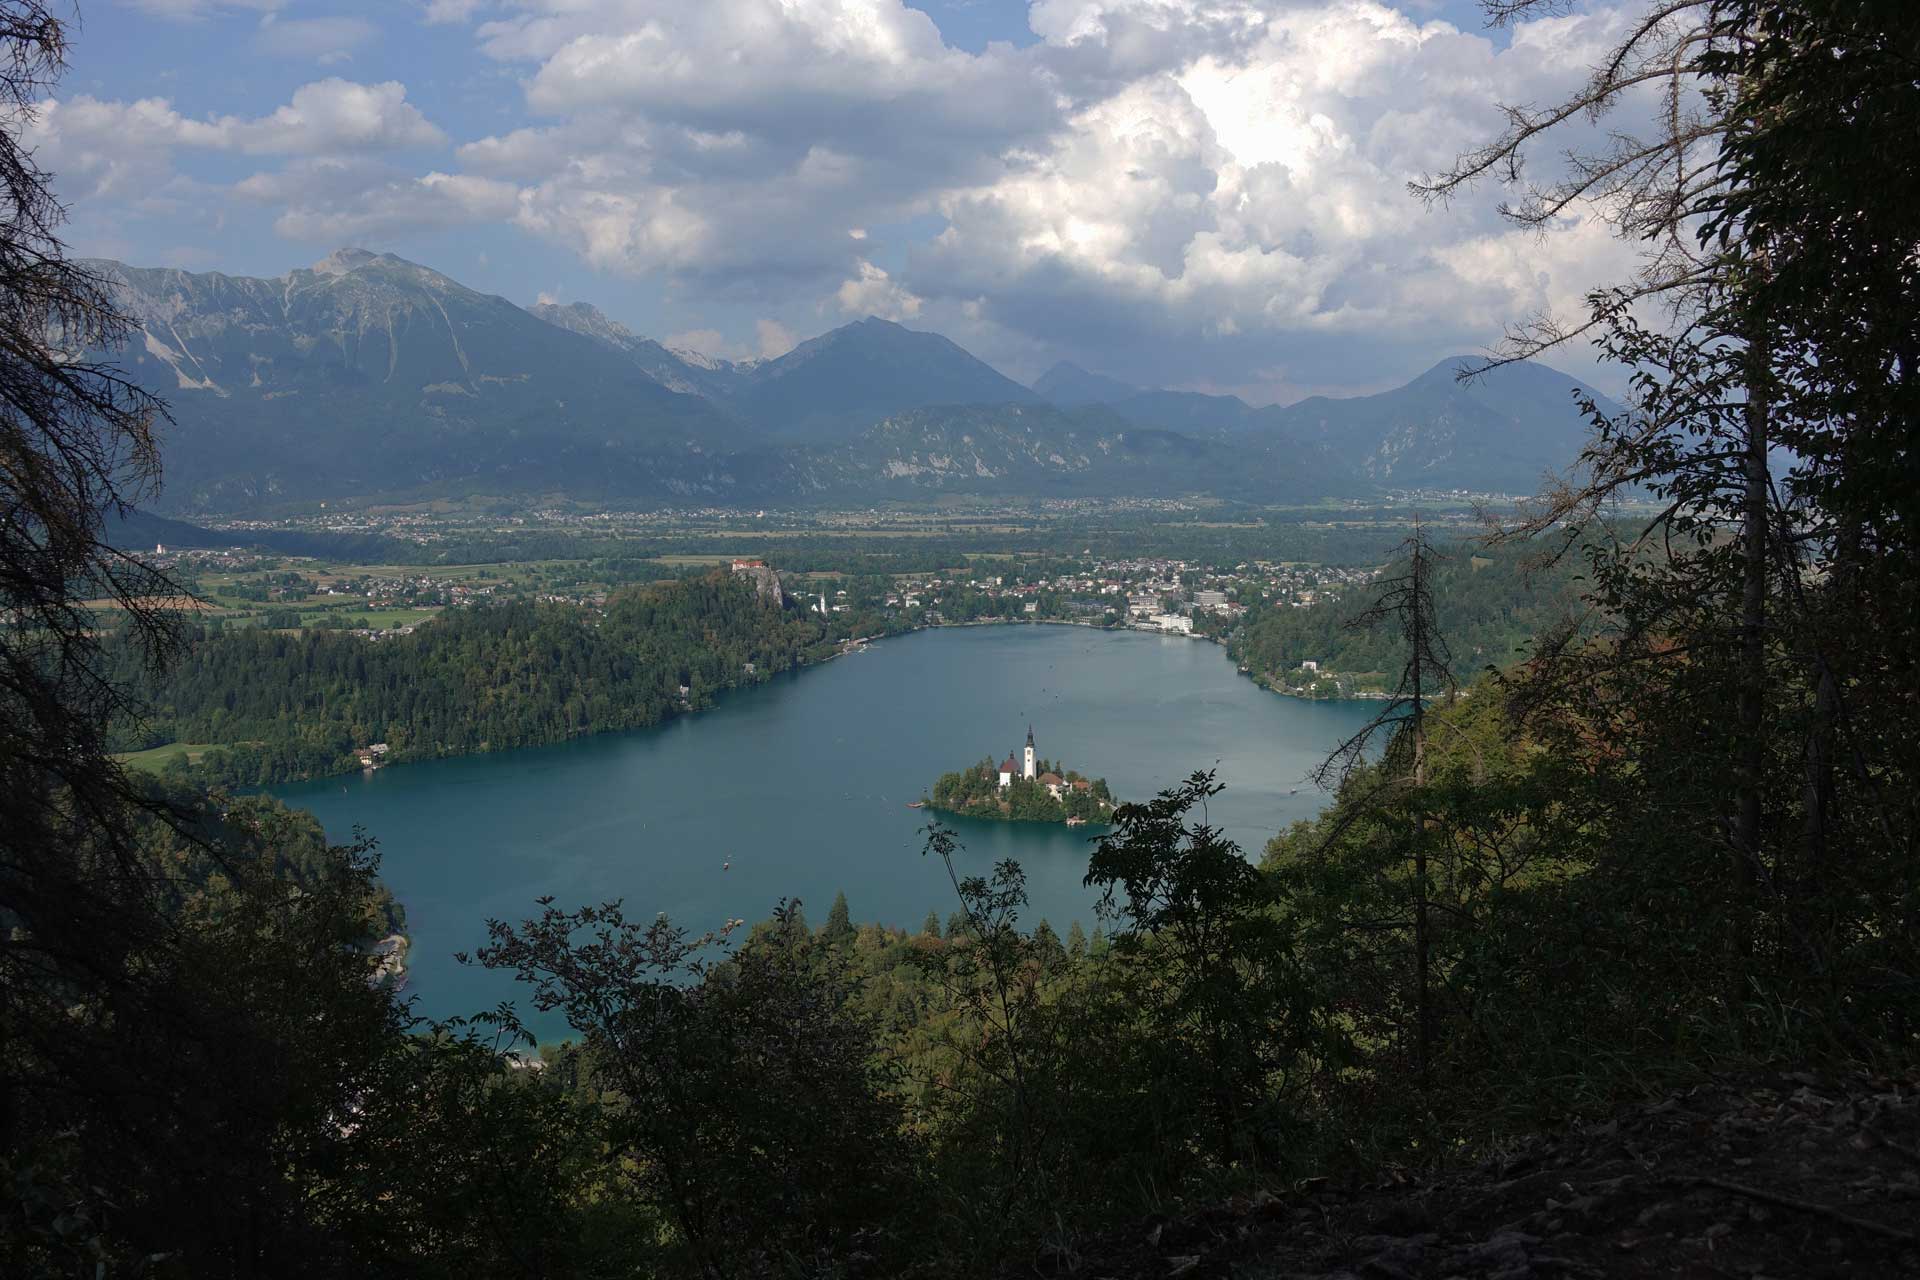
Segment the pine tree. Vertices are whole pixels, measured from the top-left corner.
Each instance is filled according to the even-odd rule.
[[[845,893],[842,891],[837,893],[830,910],[827,921],[821,932],[822,940],[832,944],[846,943],[853,939],[855,932],[851,923],[848,903]]]
[[[1044,964],[1050,967],[1056,965],[1065,960],[1067,953],[1056,932],[1044,917],[1036,926],[1033,933],[1034,948]]]

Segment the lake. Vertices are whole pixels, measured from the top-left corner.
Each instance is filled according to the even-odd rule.
[[[918,928],[930,908],[944,919],[957,905],[941,865],[920,853],[929,812],[906,809],[941,773],[1021,748],[1031,722],[1039,755],[1108,782],[1119,800],[1146,799],[1198,768],[1216,767],[1227,789],[1211,803],[1211,818],[1256,859],[1268,837],[1290,822],[1312,816],[1326,801],[1305,775],[1379,706],[1276,697],[1238,675],[1220,646],[1188,639],[1060,626],[986,626],[920,631],[723,698],[716,708],[657,727],[554,746],[395,767],[360,777],[281,786],[273,794],[316,814],[337,843],[360,827],[380,841],[383,876],[406,907],[412,941],[409,991],[428,1016],[474,1013],[519,993],[511,978],[456,964],[452,953],[482,944],[486,918],[524,919],[544,894],[566,908],[620,897],[634,919],[663,912],[697,932],[736,917],[760,921],[782,896],[800,899],[811,923],[822,924],[836,891],[845,890],[854,919]],[[963,872],[985,872],[1001,858],[1018,858],[1029,876],[1029,925],[1044,917],[1063,935],[1076,917],[1092,932],[1094,894],[1083,886],[1089,829],[946,818],[964,840]],[[557,1020],[531,1022],[544,1037],[564,1032]]]

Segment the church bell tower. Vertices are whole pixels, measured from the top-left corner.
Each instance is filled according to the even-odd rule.
[[[1036,777],[1036,755],[1032,727],[1030,724],[1024,749],[1023,778],[1032,779]]]

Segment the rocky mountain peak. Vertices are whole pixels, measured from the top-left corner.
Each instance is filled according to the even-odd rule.
[[[560,303],[540,301],[527,308],[530,313],[552,325],[595,339],[616,349],[630,351],[641,345],[645,340],[621,323],[610,318],[593,305],[585,302]]]
[[[335,276],[344,275],[374,261],[381,256],[363,248],[344,247],[334,251],[312,265],[311,270],[317,275]]]

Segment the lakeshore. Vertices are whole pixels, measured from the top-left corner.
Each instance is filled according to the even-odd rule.
[[[1326,797],[1306,779],[1323,755],[1367,719],[1366,705],[1258,697],[1219,650],[1135,632],[1030,628],[942,628],[870,650],[862,661],[787,673],[650,728],[270,788],[284,802],[313,811],[336,842],[360,827],[380,841],[382,877],[408,911],[407,988],[428,1016],[469,1014],[515,994],[509,979],[458,965],[451,954],[483,943],[485,919],[519,920],[542,893],[572,905],[624,898],[630,914],[662,912],[698,931],[732,918],[761,919],[783,897],[798,897],[815,920],[843,889],[857,918],[915,928],[931,909],[943,917],[955,907],[944,873],[919,855],[930,814],[906,808],[942,770],[953,768],[952,743],[1008,744],[1011,725],[1097,765],[1117,798],[1146,799],[1198,768],[1218,767],[1227,789],[1211,803],[1212,820],[1253,857],[1273,833],[1321,811]],[[962,875],[987,874],[1004,858],[1023,865],[1030,899],[1022,922],[1094,925],[1093,896],[1084,886],[1089,827],[940,815],[964,846],[956,861]]]

